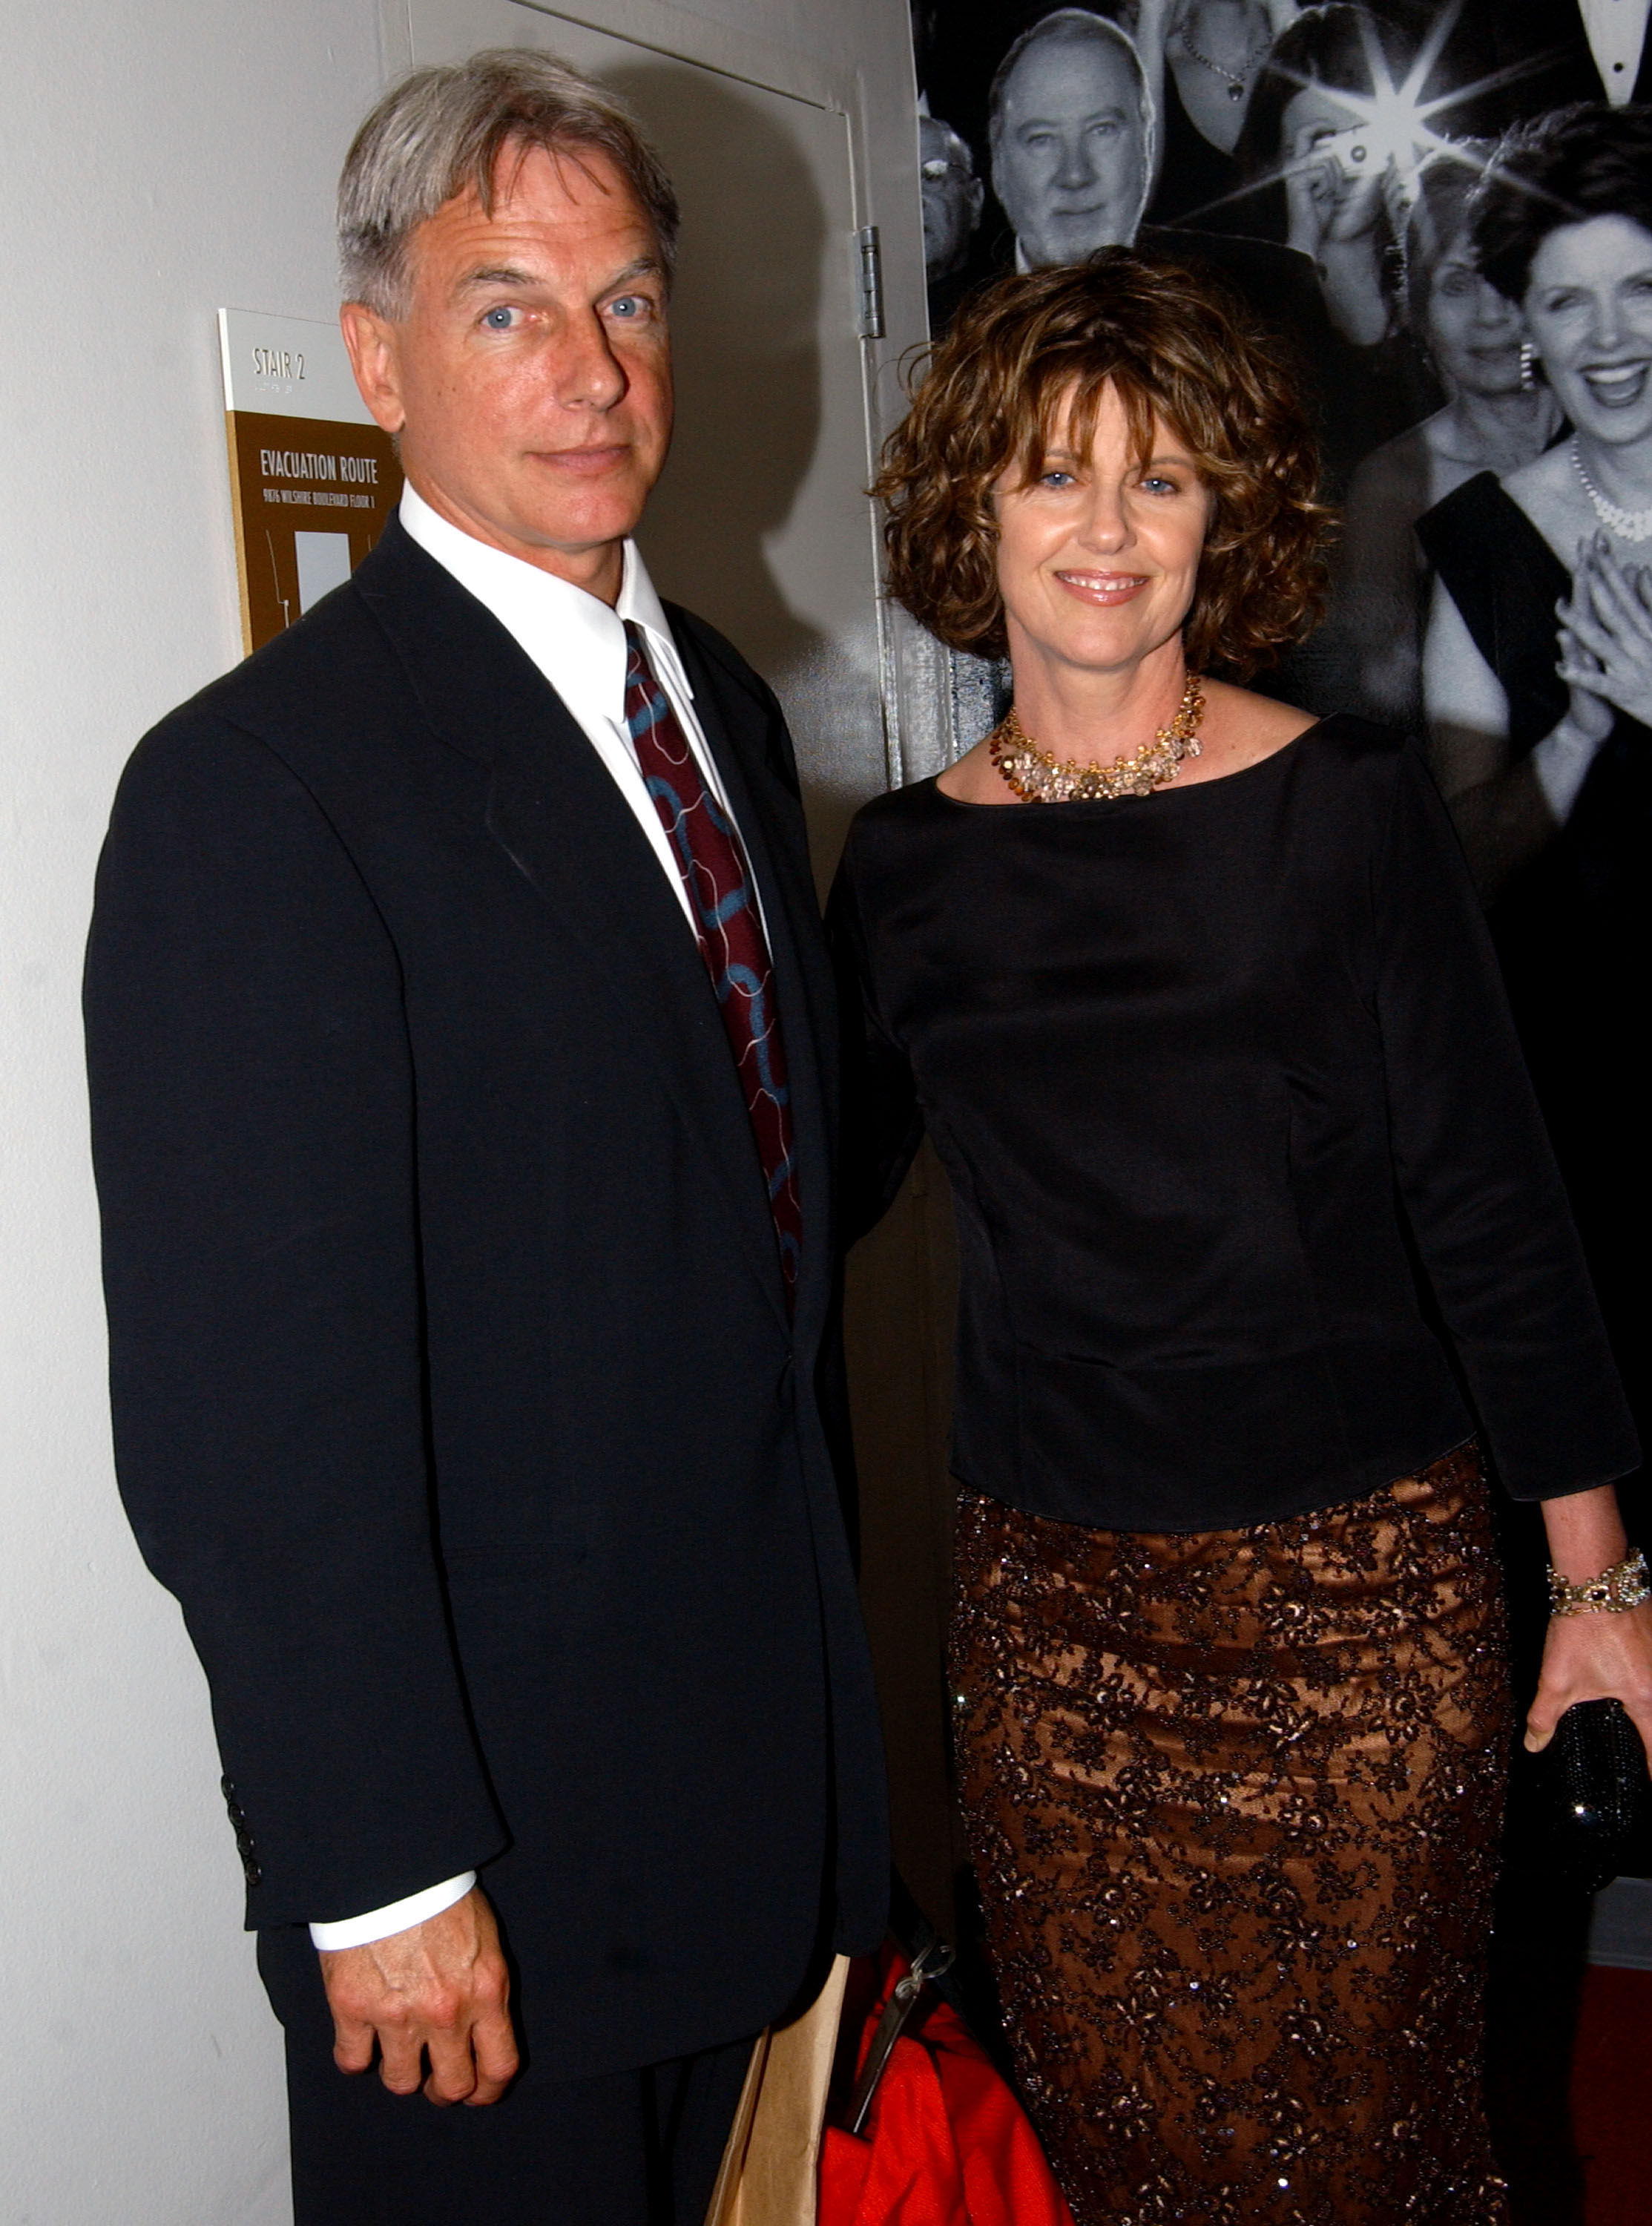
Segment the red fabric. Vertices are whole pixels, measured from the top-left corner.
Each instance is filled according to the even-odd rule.
[[[1074,2226],[1026,2114],[966,2026],[949,2007],[931,1996],[920,2010],[917,2034],[911,2028],[896,2044],[862,2138],[829,2125],[823,2143],[819,2226]],[[881,1960],[878,2000],[864,2023],[857,2052],[857,2070],[870,2045],[881,2011],[908,1965],[887,1948]]]

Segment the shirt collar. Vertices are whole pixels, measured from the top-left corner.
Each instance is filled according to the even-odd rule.
[[[663,607],[634,540],[624,542],[621,586],[616,607],[534,565],[483,543],[438,514],[408,481],[403,485],[399,508],[401,522],[411,538],[485,606],[521,646],[588,732],[594,717],[623,728],[627,620],[643,631],[651,664],[658,679],[684,703],[693,697]]]

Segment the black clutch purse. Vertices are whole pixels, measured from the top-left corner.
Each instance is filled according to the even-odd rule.
[[[1574,1885],[1592,1893],[1616,1879],[1642,1817],[1648,1792],[1648,1762],[1638,1732],[1619,1701],[1606,1699],[1575,1703],[1562,1716],[1543,1761],[1549,1766],[1551,1826],[1557,1853]]]

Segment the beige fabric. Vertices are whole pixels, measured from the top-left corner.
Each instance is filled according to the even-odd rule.
[[[757,2042],[707,2217],[706,2226],[816,2226],[819,2156],[828,2093],[849,1962],[839,1955],[814,2003],[791,2023],[766,2032]]]

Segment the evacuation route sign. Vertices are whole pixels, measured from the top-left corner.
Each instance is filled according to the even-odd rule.
[[[245,645],[249,653],[279,633],[332,589],[342,584],[373,545],[399,499],[402,477],[391,438],[373,423],[356,389],[340,333],[335,325],[224,308],[218,312],[226,396],[227,435]]]

